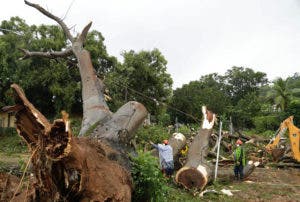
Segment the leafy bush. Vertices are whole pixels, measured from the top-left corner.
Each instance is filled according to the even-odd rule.
[[[184,134],[186,136],[190,136],[188,134],[192,133],[191,132],[191,130],[188,126],[184,125],[182,125],[178,128],[178,132]]]
[[[71,124],[72,132],[74,136],[78,136],[79,132],[80,132],[81,126],[82,117],[70,116],[71,118]]]
[[[276,116],[272,115],[268,115],[270,116],[266,116],[254,117],[253,121],[255,126],[256,131],[260,133],[262,133],[269,130],[274,131],[275,131],[279,128],[281,120]]]
[[[138,152],[138,156],[133,158],[132,159],[132,176],[134,181],[134,185],[135,189],[134,189],[132,201],[138,201],[136,202],[142,201],[146,202],[151,201],[164,201],[165,196],[167,192],[166,181],[158,167],[158,162],[156,158],[152,156],[149,152],[141,153],[143,152]]]
[[[162,125],[163,126],[167,126],[171,124],[171,119],[170,115],[166,113],[161,113],[163,114],[158,115],[157,120],[158,118],[158,124]]]
[[[261,136],[269,138],[273,137],[275,135],[275,131],[271,130],[267,130],[263,132],[262,131]]]
[[[294,125],[298,127],[300,126],[300,101],[297,101],[295,100],[291,102],[288,106],[287,111],[286,109],[286,114],[285,118],[287,118],[292,115],[294,116]]]
[[[141,128],[137,131],[135,136],[137,143],[140,147],[140,148],[144,148],[144,147],[150,140],[155,143],[159,143],[163,141],[161,140],[168,139],[169,139],[170,134],[168,132],[167,128],[160,125],[150,125],[152,126],[148,126]]]

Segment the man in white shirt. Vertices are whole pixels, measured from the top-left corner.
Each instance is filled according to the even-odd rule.
[[[158,150],[159,154],[160,164],[162,171],[167,177],[169,177],[173,174],[174,170],[173,152],[173,151],[172,147],[168,144],[168,140],[163,140],[163,144],[154,144],[154,143],[150,141],[151,145]]]

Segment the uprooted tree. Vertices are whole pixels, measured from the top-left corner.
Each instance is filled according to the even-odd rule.
[[[62,51],[56,52],[33,52],[22,48],[24,59],[32,57],[64,58],[74,54],[77,60],[81,77],[83,108],[83,118],[79,138],[73,137],[67,112],[62,112],[62,119],[58,119],[51,123],[32,105],[21,88],[16,83],[11,86],[14,92],[15,105],[4,109],[16,112],[16,127],[19,134],[27,143],[31,153],[31,162],[34,179],[27,193],[16,190],[14,194],[14,199],[22,198],[31,201],[130,201],[133,189],[128,154],[131,150],[129,143],[135,130],[140,126],[147,114],[146,108],[140,103],[131,101],[124,105],[116,112],[112,113],[109,109],[104,98],[104,85],[101,79],[97,78],[95,71],[92,64],[89,52],[83,48],[86,37],[92,23],[89,23],[77,37],[73,37],[65,23],[60,19],[37,4],[31,3],[25,0],[25,4],[38,10],[43,14],[57,22],[61,27],[67,38],[71,42],[71,46]],[[87,138],[85,135],[90,128],[94,128]]]

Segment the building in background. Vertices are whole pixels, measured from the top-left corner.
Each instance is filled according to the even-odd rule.
[[[15,119],[14,112],[4,112],[4,111],[0,109],[0,127],[3,128],[14,128],[15,126]]]

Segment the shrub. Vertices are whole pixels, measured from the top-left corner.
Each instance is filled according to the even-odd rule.
[[[270,116],[266,116],[254,117],[253,121],[255,126],[256,131],[260,133],[262,133],[269,130],[274,131],[275,131],[279,128],[281,120],[276,116],[272,115],[268,115]]]
[[[134,181],[134,185],[135,189],[134,189],[132,201],[146,201],[144,202],[153,201],[164,201],[165,196],[167,192],[166,181],[158,167],[158,162],[156,158],[152,156],[149,152],[141,153],[143,152],[138,152],[138,156],[132,158],[132,176]]]
[[[167,126],[171,124],[171,119],[169,114],[165,113],[158,115],[157,120],[158,118],[158,124],[163,126]]]
[[[187,126],[186,125],[182,125],[178,128],[178,132],[184,134],[186,136],[191,136],[189,134],[191,133],[191,129]]]
[[[161,143],[163,139],[169,139],[170,134],[168,134],[167,128],[160,125],[150,125],[152,126],[148,126],[140,128],[136,133],[135,136],[137,143],[138,144],[140,148],[144,148],[144,147],[150,140],[155,143]]]

